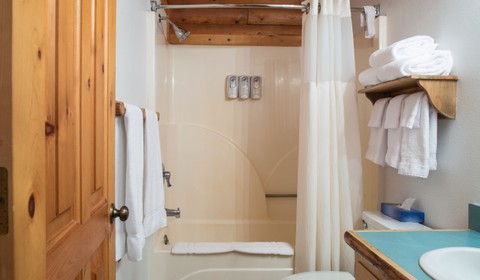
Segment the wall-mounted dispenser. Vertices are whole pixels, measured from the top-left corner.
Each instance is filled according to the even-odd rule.
[[[261,99],[262,93],[262,89],[261,91],[262,85],[262,80],[260,76],[252,76],[250,79],[251,84],[250,91],[251,89],[250,97],[251,99],[255,99],[256,100]]]
[[[229,99],[236,99],[238,96],[238,81],[237,76],[233,75],[228,75],[226,78],[226,98]]]
[[[239,83],[239,92],[238,97],[241,99],[248,99],[250,96],[250,77],[248,76],[240,76],[238,77]]]

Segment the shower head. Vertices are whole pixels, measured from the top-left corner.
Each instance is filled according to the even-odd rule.
[[[190,32],[184,29],[179,27],[174,23],[167,17],[165,17],[159,16],[159,21],[164,20],[165,20],[168,22],[169,22],[173,29],[175,34],[179,41],[179,42],[183,42],[190,34]]]

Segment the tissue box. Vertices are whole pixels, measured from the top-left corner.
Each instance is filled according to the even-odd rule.
[[[388,203],[381,203],[381,212],[386,215],[395,219],[402,222],[410,222],[423,223],[424,221],[424,212],[412,209],[410,210],[406,210],[402,208],[399,208],[400,204]]]

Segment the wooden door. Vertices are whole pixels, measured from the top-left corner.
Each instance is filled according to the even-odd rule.
[[[0,279],[115,279],[114,243],[114,232],[108,216],[109,204],[114,201],[114,166],[115,46],[115,0],[1,0],[0,5],[0,51],[0,83],[0,208],[8,210],[0,218],[0,226],[6,222],[8,227],[6,232],[0,230]],[[3,186],[7,186],[5,195],[1,191]]]
[[[46,122],[46,221],[47,279],[114,279],[115,268],[109,271],[109,266],[114,266],[113,241],[113,232],[108,219],[108,208],[113,199],[114,174],[113,161],[114,87],[114,1],[94,0],[52,0],[50,4],[53,11],[49,22],[50,56],[47,61]]]

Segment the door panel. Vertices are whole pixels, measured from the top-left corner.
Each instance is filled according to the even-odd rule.
[[[78,1],[56,1],[52,15],[53,25],[50,32],[52,34],[50,47],[52,48],[48,69],[50,70],[47,91],[47,121],[54,126],[54,133],[46,137],[46,146],[47,199],[47,240],[50,241],[71,223],[75,224],[79,213],[75,213],[75,199],[78,195],[80,178],[79,113],[79,69],[80,48],[78,48],[79,34],[79,16]],[[47,242],[49,248],[55,242]]]
[[[47,122],[55,127],[54,133],[46,137],[47,197],[47,279],[114,279],[115,271],[109,271],[114,265],[113,249],[111,240],[114,236],[107,216],[109,202],[113,201],[113,177],[110,173],[113,168],[113,134],[114,104],[109,101],[114,100],[114,56],[110,51],[114,48],[115,0],[51,0],[51,8],[54,12],[50,20],[50,56],[48,60],[49,77],[47,87]]]
[[[0,150],[0,166],[8,174],[8,194],[0,202],[7,202],[8,232],[0,234],[0,280],[59,279],[115,279],[114,238],[112,227],[109,223],[107,205],[114,200],[114,164],[115,36],[115,0],[1,0],[0,5],[0,49],[4,55],[0,56]]]

